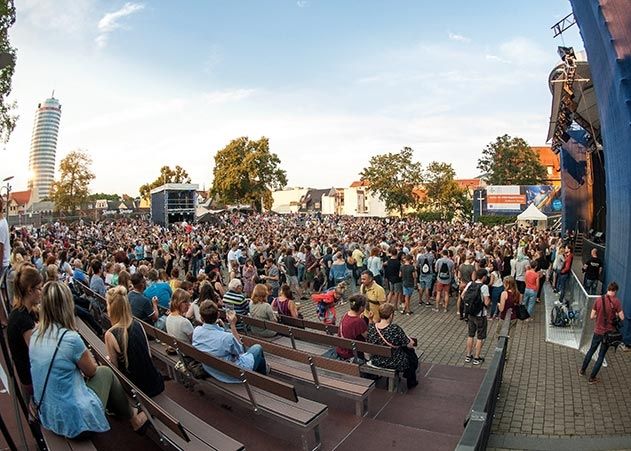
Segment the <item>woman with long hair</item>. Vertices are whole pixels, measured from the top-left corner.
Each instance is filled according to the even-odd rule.
[[[104,339],[108,356],[113,364],[119,368],[129,379],[149,397],[156,396],[164,390],[164,382],[161,374],[157,371],[152,362],[148,341],[143,328],[137,320],[133,318],[129,301],[127,297],[127,291],[122,285],[108,290],[106,294],[107,310],[112,326],[105,334]]]
[[[266,321],[278,321],[269,303],[267,302],[268,292],[266,285],[262,284],[256,284],[253,289],[251,297],[250,316],[254,318]],[[258,327],[252,326],[251,329],[252,334],[260,337],[269,338],[276,336],[276,332]]]
[[[192,320],[200,324],[202,323],[202,319],[199,312],[199,307],[203,301],[210,300],[218,304],[221,300],[221,299],[215,290],[210,282],[205,282],[200,285],[199,292],[199,297],[192,303],[191,303],[188,311],[185,316],[190,320]]]
[[[191,294],[183,288],[177,288],[173,294],[170,303],[170,313],[166,319],[166,332],[177,339],[190,344],[192,342],[193,326],[190,320],[185,317],[191,304]]]
[[[28,347],[31,336],[38,320],[38,309],[41,299],[43,280],[38,270],[30,264],[24,263],[15,272],[13,283],[14,287],[13,307],[8,319],[7,333],[8,343],[19,379],[26,393],[32,394],[32,382],[30,370],[29,353]]]
[[[293,299],[292,290],[288,284],[283,284],[280,288],[280,292],[277,298],[273,300],[271,306],[274,312],[281,315],[295,317],[293,318],[298,318],[299,314],[295,303]]]
[[[132,427],[135,431],[142,432],[148,422],[146,415],[131,408],[122,386],[109,367],[97,366],[92,355],[76,331],[73,298],[69,288],[65,284],[56,281],[47,283],[43,288],[40,309],[39,325],[30,338],[29,353],[33,386],[33,401],[43,426],[55,433],[65,437],[74,438],[85,432],[104,432],[110,429],[104,409],[116,416],[130,420]]]

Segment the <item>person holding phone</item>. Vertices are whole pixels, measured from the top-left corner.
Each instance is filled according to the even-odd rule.
[[[256,344],[246,350],[241,341],[241,337],[236,327],[237,319],[236,313],[232,310],[226,310],[226,318],[230,330],[225,329],[219,318],[219,307],[213,301],[207,300],[201,304],[199,309],[203,324],[194,328],[192,345],[198,350],[233,363],[242,368],[255,371],[264,375],[269,373],[262,347]],[[209,375],[222,382],[229,383],[241,383],[241,380],[228,376],[212,367],[207,365],[203,365],[204,369]]]

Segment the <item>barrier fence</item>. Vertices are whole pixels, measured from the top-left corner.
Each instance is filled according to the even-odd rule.
[[[486,449],[489,438],[494,417],[495,409],[501,385],[508,347],[511,309],[506,312],[506,319],[503,321],[491,361],[481,385],[475,398],[470,412],[465,421],[465,429],[456,448],[457,451],[482,450]]]

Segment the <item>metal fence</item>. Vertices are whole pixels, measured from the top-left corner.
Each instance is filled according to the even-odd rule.
[[[486,449],[489,438],[494,417],[495,409],[500,390],[508,347],[511,310],[509,309],[503,322],[490,364],[479,390],[475,398],[470,412],[465,421],[465,429],[456,448],[457,451],[482,450]]]

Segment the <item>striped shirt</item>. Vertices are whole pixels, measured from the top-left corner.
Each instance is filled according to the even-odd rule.
[[[223,295],[223,305],[226,310],[234,310],[237,314],[242,315],[249,315],[249,301],[244,294],[229,290]],[[240,331],[245,331],[245,326],[240,320],[237,324],[237,329]]]

